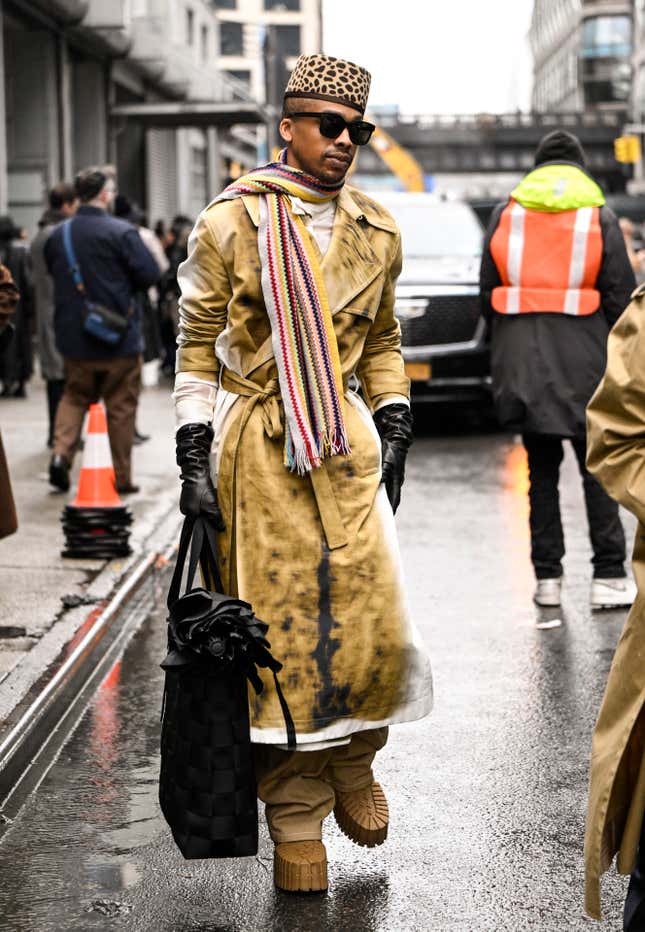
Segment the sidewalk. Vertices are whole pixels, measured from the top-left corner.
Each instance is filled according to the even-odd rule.
[[[0,543],[0,742],[29,694],[36,694],[42,678],[79,639],[117,591],[133,574],[144,575],[142,560],[148,559],[152,568],[156,556],[164,552],[176,538],[180,520],[178,508],[179,482],[174,450],[171,387],[167,381],[142,392],[138,418],[138,428],[152,439],[133,450],[133,479],[141,488],[141,493],[123,499],[135,516],[130,540],[133,551],[131,557],[111,560],[61,558],[63,539],[60,517],[64,506],[73,500],[82,456],[76,457],[69,494],[54,491],[48,484],[48,464],[51,452],[46,448],[47,417],[44,384],[38,379],[33,379],[26,400],[0,399],[0,427],[9,465],[19,521],[18,532]]]

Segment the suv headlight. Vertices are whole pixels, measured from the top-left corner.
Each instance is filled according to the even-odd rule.
[[[395,306],[394,311],[396,316],[402,320],[406,320],[420,317],[425,314],[427,307],[427,298],[402,298],[395,298]]]

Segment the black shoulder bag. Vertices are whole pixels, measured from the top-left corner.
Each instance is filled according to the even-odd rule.
[[[128,318],[120,313],[88,299],[85,287],[73,246],[71,231],[72,218],[63,223],[63,240],[66,257],[73,282],[83,301],[83,332],[103,344],[114,348],[123,340],[128,328]]]
[[[266,637],[268,625],[256,618],[249,603],[221,594],[222,586],[217,566],[214,530],[206,518],[186,519],[182,528],[177,560],[167,600],[169,653],[161,665],[166,672],[161,731],[161,764],[159,794],[161,808],[179,848],[186,859],[247,856],[257,854],[258,841],[257,791],[250,728],[247,678],[258,694],[263,686],[256,667],[271,669],[284,717],[289,748],[296,745],[295,727],[276,676],[282,665],[271,655]],[[211,585],[219,591],[191,587],[199,562],[206,585]],[[180,595],[182,577],[189,548],[190,552],[185,595]]]

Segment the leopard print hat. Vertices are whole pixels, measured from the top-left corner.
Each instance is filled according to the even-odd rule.
[[[321,54],[302,55],[298,58],[285,90],[284,98],[299,97],[327,100],[340,103],[358,110],[361,114],[365,111],[372,76],[366,69],[349,61]]]

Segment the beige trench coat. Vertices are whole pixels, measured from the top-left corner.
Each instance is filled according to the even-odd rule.
[[[322,467],[303,477],[289,472],[283,464],[284,422],[268,318],[262,295],[257,239],[259,200],[253,196],[211,205],[201,214],[189,243],[189,256],[178,274],[181,288],[178,371],[220,383],[219,397],[232,392],[234,404],[215,423],[218,445],[217,490],[227,531],[218,536],[219,558],[225,589],[251,603],[257,615],[270,625],[269,637],[275,656],[284,664],[283,685],[301,743],[335,739],[359,730],[421,717],[430,710],[432,690],[429,662],[408,617],[392,513],[380,481],[380,443],[367,406],[349,387],[351,375],[358,375],[368,407],[410,392],[400,352],[400,329],[394,313],[394,284],[401,267],[400,237],[390,214],[366,196],[346,187],[339,194],[331,244],[321,263],[338,346],[345,392],[345,418],[352,454],[327,458]],[[252,704],[252,739],[257,742],[284,743],[284,724],[271,679],[264,676],[265,690]]]
[[[588,466],[610,495],[635,514],[639,522],[633,555],[633,566],[638,592],[616,649],[593,738],[585,849],[586,886],[585,909],[593,918],[600,918],[600,875],[610,867],[615,854],[619,872],[627,874],[633,870],[645,805],[645,418],[645,285],[634,293],[632,302],[611,331],[608,342],[608,362],[605,375],[588,407]]]

